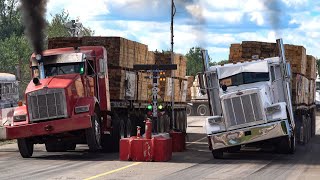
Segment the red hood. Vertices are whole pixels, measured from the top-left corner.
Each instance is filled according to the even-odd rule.
[[[40,84],[36,86],[33,82],[32,79],[27,88],[25,92],[26,94],[30,92],[38,90],[44,88],[44,87],[52,89],[62,89],[66,88],[72,84],[80,75],[78,74],[65,74],[67,75],[62,75],[50,77],[43,79],[40,80]]]

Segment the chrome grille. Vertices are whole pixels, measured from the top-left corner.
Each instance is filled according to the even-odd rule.
[[[30,116],[30,120],[33,121],[47,120],[49,119],[62,118],[67,117],[66,102],[65,91],[62,89],[42,89],[28,94],[28,108]]]
[[[263,116],[259,99],[257,92],[252,94],[246,95],[230,98],[223,101],[226,122],[228,126],[229,127],[247,124],[250,123],[263,120]]]

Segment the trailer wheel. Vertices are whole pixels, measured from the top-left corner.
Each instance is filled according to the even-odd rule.
[[[19,150],[20,153],[23,158],[30,158],[33,154],[34,149],[34,145],[32,141],[31,143],[31,140],[26,138],[21,138],[23,139],[18,139],[17,142]]]
[[[188,116],[192,116],[193,114],[193,108],[189,105],[187,105],[186,110],[187,117]]]
[[[197,115],[201,116],[205,116],[209,115],[209,110],[207,106],[203,104],[202,104],[198,106],[197,111]]]
[[[90,151],[96,151],[100,149],[101,149],[101,128],[100,115],[100,111],[96,108],[94,113],[91,117],[91,119],[92,127],[86,130],[86,137],[88,146]]]
[[[223,158],[223,154],[224,152],[223,151],[218,149],[219,150],[212,150],[212,154],[215,159],[222,159]]]

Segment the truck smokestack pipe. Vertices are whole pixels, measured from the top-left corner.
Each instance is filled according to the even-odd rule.
[[[285,54],[285,50],[283,42],[283,41],[281,38],[276,40],[279,51],[279,56],[281,59],[282,63],[286,63]]]
[[[204,72],[208,71],[209,69],[209,60],[208,51],[203,49],[200,51],[202,52],[202,56],[204,68]]]
[[[40,79],[44,79],[45,77],[44,68],[42,55],[41,54],[37,54],[36,57],[37,62],[38,60],[38,67],[39,71]]]

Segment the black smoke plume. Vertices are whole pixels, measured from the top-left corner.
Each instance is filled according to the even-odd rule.
[[[281,34],[280,29],[281,29],[280,25],[281,21],[281,17],[282,13],[281,10],[281,6],[279,0],[263,0],[264,5],[267,10],[267,11],[269,18],[269,22],[271,26],[271,27],[275,32],[278,39]]]
[[[21,0],[21,8],[23,16],[23,20],[27,36],[28,36],[30,42],[33,47],[35,53],[38,54],[42,54],[42,53],[44,46],[44,37],[45,37],[44,33],[46,26],[45,16],[46,10],[47,0]]]
[[[192,26],[193,34],[197,35],[196,36],[197,41],[201,47],[205,48],[207,44],[206,39],[207,41],[206,34],[207,34],[206,29],[206,25],[207,23],[205,18],[203,15],[203,8],[201,4],[200,0],[175,0],[176,5],[179,7],[183,7],[186,12],[191,16],[191,21],[188,22],[188,24]],[[187,9],[188,5],[189,6],[193,4],[194,8],[192,12]]]

